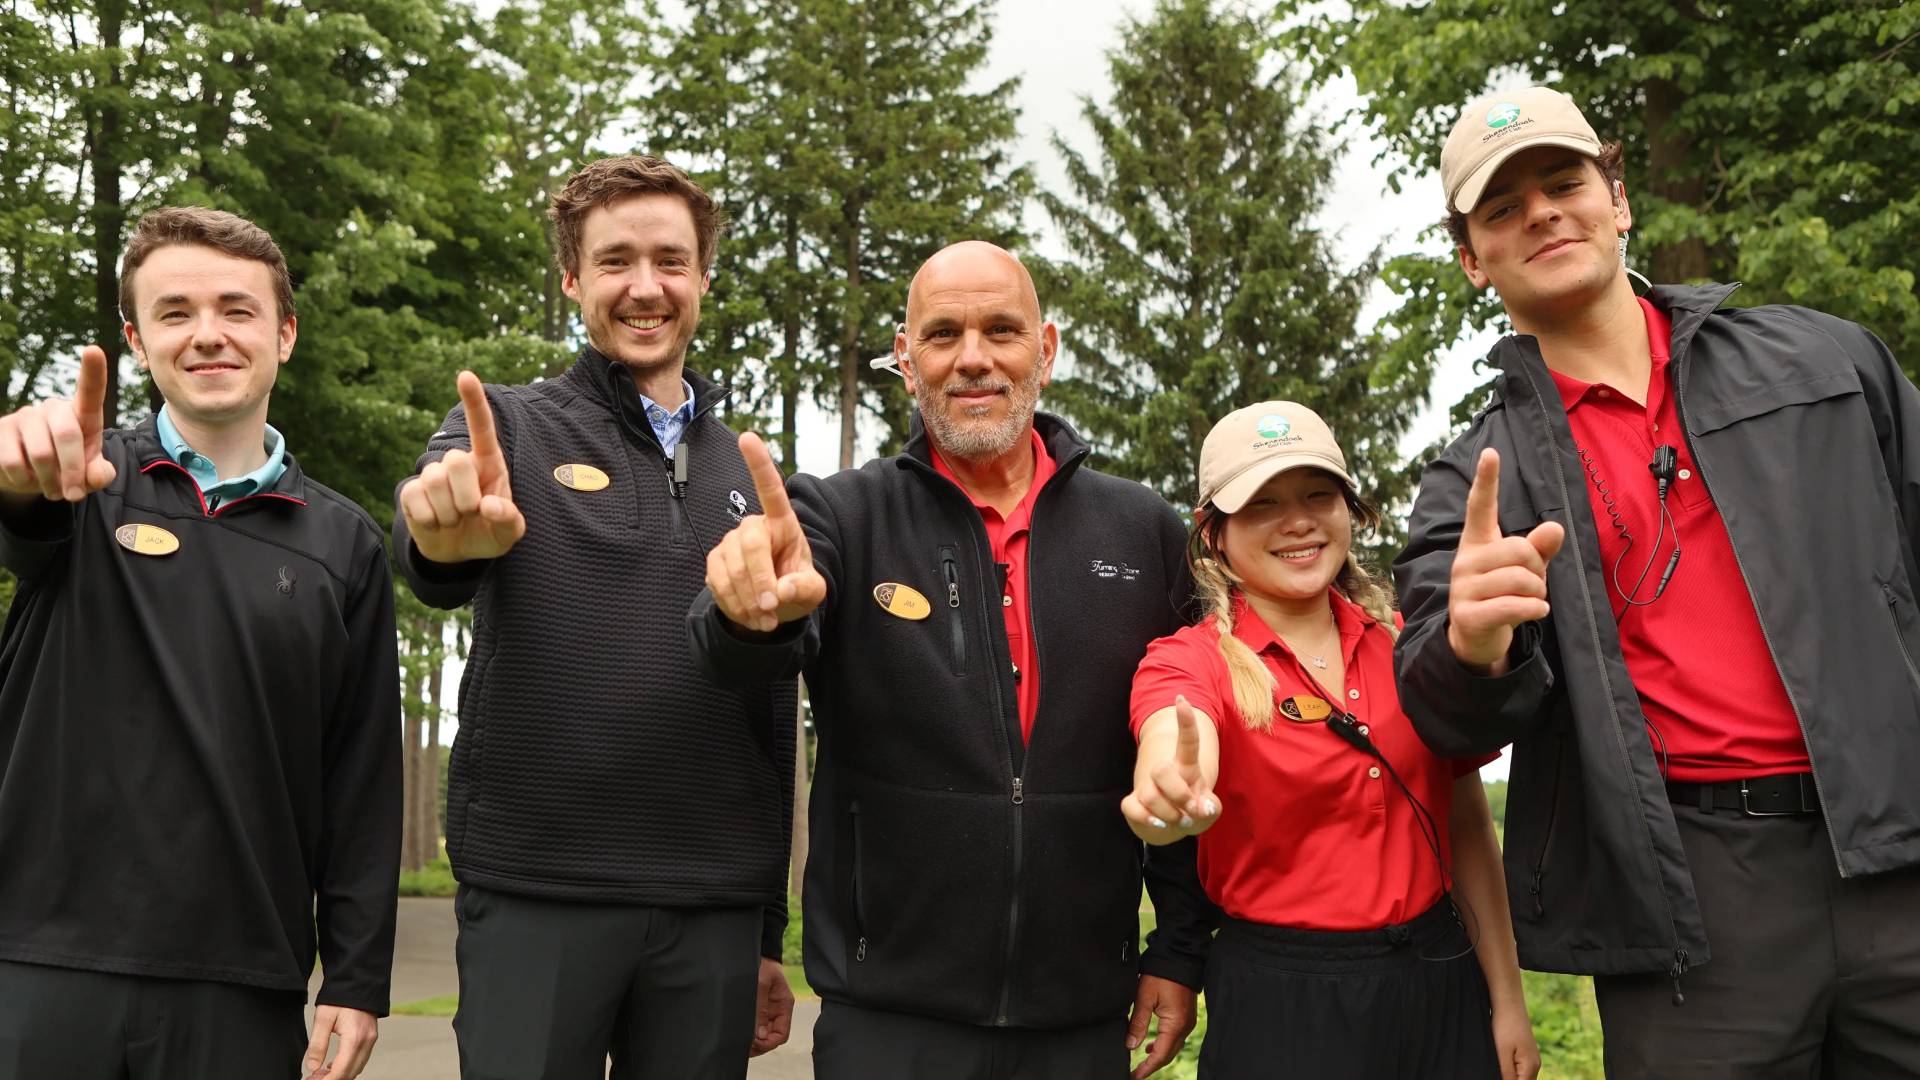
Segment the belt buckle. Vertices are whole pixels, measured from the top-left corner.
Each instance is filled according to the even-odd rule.
[[[1789,810],[1771,811],[1760,811],[1752,810],[1749,805],[1749,794],[1748,781],[1743,778],[1740,782],[1740,797],[1741,811],[1745,816],[1760,817],[1783,816],[1794,816],[1804,812],[1797,807]]]

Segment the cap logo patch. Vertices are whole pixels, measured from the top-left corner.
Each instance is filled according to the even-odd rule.
[[[599,491],[609,486],[610,479],[606,473],[599,469],[590,465],[573,463],[560,465],[553,470],[553,475],[557,482],[570,489],[584,492]]]
[[[911,621],[925,620],[931,614],[931,605],[924,595],[907,585],[889,582],[877,585],[873,591],[874,598],[884,611],[899,618]]]
[[[1521,114],[1520,106],[1510,103],[1502,103],[1492,108],[1487,115],[1487,127],[1495,129],[1499,129],[1507,127],[1517,120]]]
[[[1291,428],[1290,422],[1284,417],[1277,414],[1262,415],[1257,424],[1256,430],[1263,438],[1272,439],[1281,438],[1287,435]]]
[[[1290,720],[1300,723],[1314,723],[1326,720],[1333,712],[1331,705],[1323,699],[1310,695],[1294,695],[1286,698],[1280,702],[1280,711]]]
[[[156,526],[144,524],[126,524],[117,528],[114,533],[116,541],[124,548],[137,554],[152,556],[164,556],[177,551],[180,546],[179,540],[172,533]]]

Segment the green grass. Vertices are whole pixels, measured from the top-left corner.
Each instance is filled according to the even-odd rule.
[[[454,1015],[458,1002],[458,995],[446,995],[393,1006],[391,1011],[393,1015],[403,1016],[450,1017]]]
[[[401,873],[399,880],[399,895],[410,897],[451,897],[455,895],[457,884],[445,855],[429,862],[419,871]]]

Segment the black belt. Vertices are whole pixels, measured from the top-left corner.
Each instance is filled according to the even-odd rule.
[[[1670,800],[1677,805],[1694,806],[1704,812],[1720,809],[1733,810],[1756,817],[1819,813],[1822,809],[1811,772],[1801,772],[1749,778],[1706,784],[1670,782],[1666,785]]]

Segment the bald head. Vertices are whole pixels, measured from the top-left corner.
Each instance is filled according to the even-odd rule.
[[[907,307],[907,320],[910,327],[915,323],[917,314],[923,314],[933,296],[947,301],[974,298],[1013,303],[1035,324],[1039,323],[1040,308],[1035,287],[1030,274],[1015,256],[1001,247],[985,241],[969,240],[949,245],[933,255],[917,270],[910,284]]]

